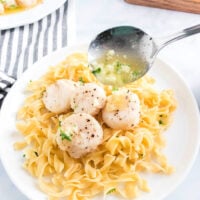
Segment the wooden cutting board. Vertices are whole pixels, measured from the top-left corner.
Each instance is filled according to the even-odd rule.
[[[181,11],[193,13],[200,14],[200,0],[125,0],[126,2],[139,5],[146,6],[161,8],[166,9]]]

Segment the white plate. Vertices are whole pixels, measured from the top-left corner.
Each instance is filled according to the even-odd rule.
[[[165,197],[177,187],[189,171],[197,154],[200,140],[200,124],[198,108],[192,94],[181,77],[169,66],[158,59],[149,73],[156,78],[157,82],[156,84],[158,88],[170,88],[174,90],[178,103],[178,107],[175,113],[174,120],[169,130],[167,130],[165,134],[167,142],[167,145],[164,151],[166,154],[170,164],[171,164],[176,168],[176,172],[170,176],[162,175],[149,174],[145,176],[151,188],[151,193],[142,193],[138,198],[138,200],[155,200],[162,199]],[[46,72],[47,68],[63,60],[67,55],[74,51],[79,51],[84,49],[84,47],[76,46],[74,47],[70,47],[59,50],[52,54],[45,57],[28,69],[16,83],[12,88],[6,98],[3,104],[0,115],[1,138],[0,141],[0,153],[3,164],[11,180],[18,188],[22,192],[30,199],[42,200],[46,199],[46,195],[40,191],[36,185],[36,180],[29,175],[21,166],[23,161],[22,152],[13,150],[13,143],[20,140],[21,138],[20,134],[17,134],[15,126],[16,118],[16,113],[26,97],[23,92],[26,86],[29,81],[37,79]],[[106,199],[114,199],[109,197]]]
[[[43,3],[40,4],[34,7],[35,8],[28,9],[24,11],[6,15],[0,15],[0,30],[2,30],[20,26],[23,25],[29,24],[39,20],[51,13],[60,7],[66,0],[43,0]]]

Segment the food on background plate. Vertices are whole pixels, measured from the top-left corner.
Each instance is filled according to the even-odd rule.
[[[26,8],[31,7],[37,4],[38,3],[40,2],[37,0],[16,0],[17,4],[22,7]]]
[[[42,2],[42,0],[0,0],[0,15],[3,14],[13,13],[14,12],[21,11],[25,9],[33,7]]]
[[[163,133],[171,124],[173,112],[176,108],[176,103],[172,89],[157,90],[155,86],[155,80],[147,75],[136,81],[121,88],[118,88],[100,83],[88,67],[87,59],[87,55],[82,53],[74,53],[66,58],[65,60],[56,66],[52,67],[38,80],[30,81],[27,88],[29,94],[19,111],[17,117],[17,129],[24,137],[24,141],[19,141],[14,144],[15,149],[23,151],[24,162],[23,167],[33,176],[38,178],[38,182],[40,189],[44,192],[52,199],[90,199],[99,194],[108,195],[117,195],[126,198],[134,198],[142,191],[148,191],[150,190],[146,180],[143,179],[141,172],[147,172],[163,174],[169,174],[173,172],[173,167],[168,164],[167,159],[162,151],[165,144]],[[63,94],[62,90],[69,82],[72,83],[72,90],[68,89],[68,94]],[[52,105],[56,108],[62,104],[61,98],[66,103],[61,106],[64,109],[52,110]],[[51,106],[45,103],[49,94]],[[59,85],[57,91],[54,87],[61,81],[64,85]],[[54,101],[59,103],[54,105]]]

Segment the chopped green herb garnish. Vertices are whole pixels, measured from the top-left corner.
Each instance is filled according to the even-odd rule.
[[[92,71],[92,72],[94,75],[100,73],[101,72],[101,68],[98,68]]]
[[[15,5],[11,5],[10,7],[9,5],[9,9],[15,9],[19,7]]]
[[[117,91],[120,90],[116,87],[113,87],[112,90],[113,91]]]
[[[113,188],[111,189],[106,193],[107,195],[112,193],[116,191],[116,188]]]
[[[159,124],[162,125],[163,125],[163,121],[161,120],[159,120]]]
[[[23,158],[27,157],[25,156],[27,155],[23,154]]]
[[[81,84],[85,83],[85,82],[81,76],[79,79],[79,82],[83,83]]]
[[[115,66],[115,71],[118,72],[121,70],[122,66],[123,65],[119,62],[117,62]]]
[[[138,71],[134,71],[133,73],[132,71],[132,76],[135,78],[137,78],[140,73]]]
[[[72,141],[71,136],[72,135],[67,135],[64,131],[60,129],[60,135],[62,140],[66,140],[65,139],[69,141]]]
[[[34,152],[37,157],[39,156],[38,152],[34,151],[36,152]]]
[[[61,139],[63,140],[67,139],[65,140],[71,141],[71,139],[72,133],[71,135],[67,135],[61,128],[61,122],[59,119],[59,127],[58,128],[60,132]]]

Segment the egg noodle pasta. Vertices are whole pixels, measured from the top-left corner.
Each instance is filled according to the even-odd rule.
[[[24,162],[23,166],[32,176],[37,177],[40,189],[48,195],[50,200],[66,199],[73,200],[83,200],[90,199],[97,195],[119,195],[127,199],[131,199],[137,196],[140,191],[150,191],[147,182],[142,177],[140,172],[148,172],[169,174],[173,172],[173,168],[167,162],[165,155],[163,155],[162,150],[165,145],[165,141],[163,133],[169,126],[172,120],[172,114],[176,107],[176,103],[172,90],[161,90],[155,89],[153,78],[146,76],[126,86],[125,87],[139,96],[141,110],[140,123],[131,130],[126,131],[122,130],[115,130],[108,127],[104,124],[100,113],[95,117],[103,129],[104,134],[103,143],[98,146],[96,150],[78,159],[71,158],[67,152],[60,150],[56,142],[56,135],[59,125],[59,115],[51,112],[46,109],[42,100],[43,94],[47,86],[59,79],[69,79],[78,82],[93,82],[103,87],[107,95],[111,95],[114,88],[110,86],[103,86],[90,71],[87,65],[87,58],[86,54],[80,53],[74,53],[66,58],[65,60],[56,66],[50,67],[46,74],[36,81],[30,81],[27,88],[28,96],[19,111],[17,117],[17,129],[24,137],[24,141],[16,142],[13,147],[18,150],[23,150]],[[72,115],[72,110],[65,115]]]

